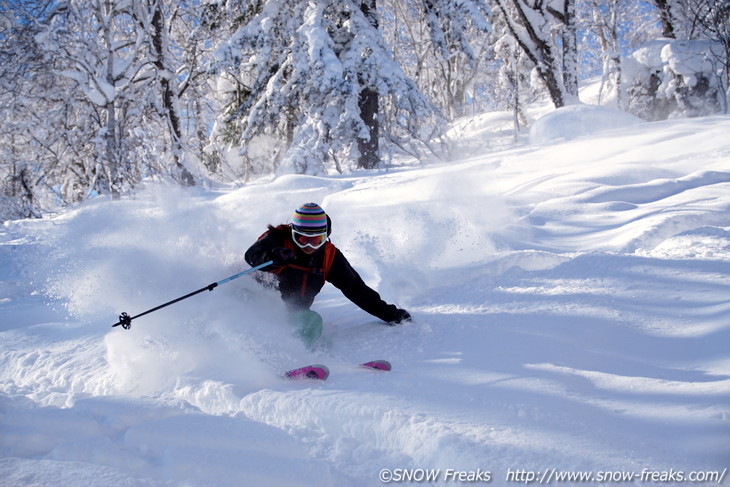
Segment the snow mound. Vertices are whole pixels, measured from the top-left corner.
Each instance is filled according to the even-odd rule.
[[[541,117],[530,128],[530,143],[535,144],[542,144],[557,141],[563,141],[604,131],[616,129],[642,123],[644,122],[637,117],[613,108],[596,105],[589,105],[582,104],[563,107],[555,110]]]

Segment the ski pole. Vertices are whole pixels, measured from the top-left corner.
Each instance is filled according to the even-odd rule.
[[[130,317],[126,312],[122,312],[117,323],[113,324],[112,327],[121,326],[125,329],[130,329],[132,320],[143,316],[183,300],[207,290],[211,291],[218,286],[255,271],[274,263],[270,260],[266,262],[229,277],[217,282],[212,283],[200,289],[178,298],[143,312],[137,315]]]

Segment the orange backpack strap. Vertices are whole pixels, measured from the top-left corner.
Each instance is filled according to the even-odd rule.
[[[322,269],[324,280],[326,281],[329,272],[333,263],[337,250],[335,246],[331,242],[327,241],[325,244],[325,253],[323,261],[323,269]]]

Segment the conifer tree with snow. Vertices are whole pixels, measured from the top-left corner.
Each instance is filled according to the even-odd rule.
[[[242,178],[265,172],[320,174],[332,169],[342,171],[356,167],[373,168],[394,148],[403,149],[418,157],[426,151],[437,151],[431,145],[440,134],[442,124],[438,112],[392,58],[380,35],[375,1],[331,0],[316,2],[291,2],[287,0],[267,0],[253,9],[253,15],[218,52],[216,67],[218,77],[217,88],[222,111],[214,129],[213,140],[228,147],[240,161]]]

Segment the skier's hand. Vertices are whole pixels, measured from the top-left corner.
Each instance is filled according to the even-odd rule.
[[[388,323],[393,324],[400,324],[404,322],[410,322],[412,319],[410,313],[404,309],[397,309],[394,315],[394,318]]]
[[[276,247],[270,251],[270,259],[278,266],[282,266],[287,264],[293,261],[297,257],[294,251],[288,248],[282,247]]]

